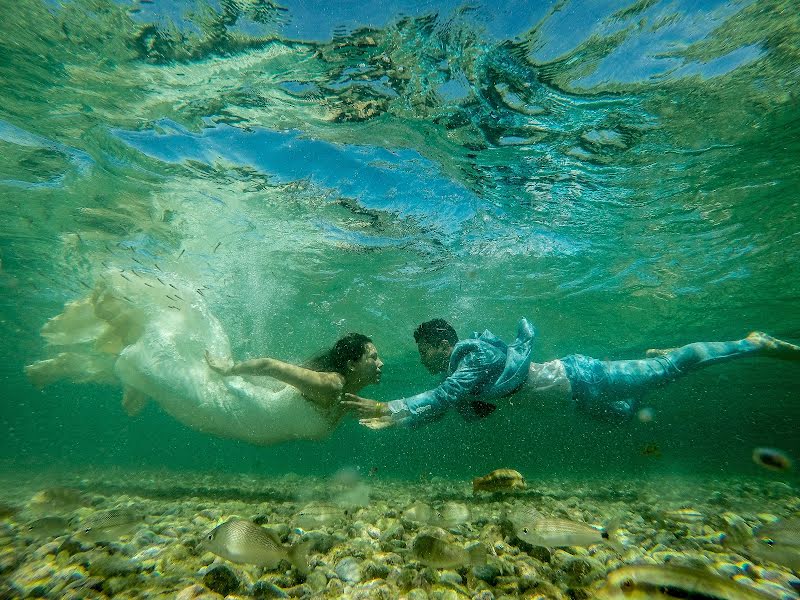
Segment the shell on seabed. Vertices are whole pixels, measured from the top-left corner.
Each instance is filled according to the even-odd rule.
[[[497,469],[484,476],[480,477],[474,478],[472,482],[474,494],[480,491],[495,492],[506,492],[518,489],[524,489],[526,485],[524,478],[518,471],[511,469]]]

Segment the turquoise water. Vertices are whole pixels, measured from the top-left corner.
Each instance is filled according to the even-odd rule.
[[[749,458],[754,446],[774,446],[800,458],[797,364],[758,358],[716,366],[648,396],[656,418],[612,428],[561,406],[505,406],[480,424],[465,424],[455,415],[422,430],[370,432],[347,419],[328,440],[261,448],[192,431],[152,404],[133,420],[120,409],[121,388],[63,381],[37,391],[22,368],[49,355],[38,330],[67,303],[86,295],[109,268],[168,273],[199,288],[230,336],[236,358],[268,355],[299,363],[350,330],[372,335],[385,363],[383,383],[364,394],[385,401],[437,384],[420,366],[411,333],[419,321],[448,318],[462,335],[486,328],[510,340],[518,317],[527,316],[538,330],[534,360],[543,361],[577,352],[604,359],[641,357],[647,348],[742,337],[753,328],[800,341],[798,261],[800,18],[792,2],[688,2],[520,3],[386,2],[371,4],[239,1],[159,4],[80,1],[59,3],[23,1],[4,7],[0,24],[0,334],[2,338],[2,459],[10,471],[43,466],[117,465],[325,475],[349,465],[395,477],[469,477],[501,466],[536,475],[716,472],[792,480],[794,475],[762,472]],[[655,443],[661,456],[643,452]]]

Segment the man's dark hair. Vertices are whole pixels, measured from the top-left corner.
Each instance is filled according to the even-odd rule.
[[[453,347],[459,340],[457,333],[451,325],[443,319],[437,318],[423,323],[418,326],[414,332],[414,339],[417,344],[424,342],[433,345],[438,345],[442,340],[446,340]]]

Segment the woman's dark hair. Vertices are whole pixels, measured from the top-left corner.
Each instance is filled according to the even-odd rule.
[[[359,333],[348,333],[334,344],[332,348],[316,356],[306,363],[304,366],[309,369],[320,372],[335,372],[343,375],[347,375],[347,365],[348,361],[358,361],[365,353],[367,344],[372,343],[371,338]]]
[[[451,325],[443,319],[438,318],[423,323],[418,326],[414,332],[414,338],[416,343],[424,342],[433,345],[438,345],[442,340],[446,340],[450,345],[454,346],[459,340],[457,333]]]

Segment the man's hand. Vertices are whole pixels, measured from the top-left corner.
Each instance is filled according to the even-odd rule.
[[[392,416],[387,404],[364,398],[346,392],[345,399],[340,403],[355,410],[361,419],[361,423],[367,425],[362,421],[388,417]]]
[[[397,424],[391,415],[381,417],[360,419],[359,423],[364,426],[374,430],[380,430],[396,426]]]
[[[221,375],[225,376],[229,375],[232,367],[232,363],[223,359],[212,357],[207,350],[205,356],[206,361],[211,369]]]

